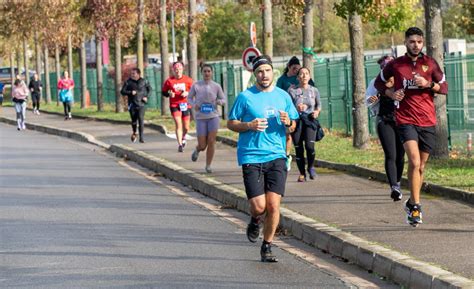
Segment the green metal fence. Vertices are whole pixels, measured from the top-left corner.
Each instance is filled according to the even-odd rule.
[[[344,130],[349,135],[352,131],[352,104],[351,61],[346,58],[328,60],[323,63],[315,63],[314,68],[314,81],[320,92],[323,108],[320,118],[322,125],[330,129]],[[463,145],[466,141],[466,133],[474,131],[474,55],[463,56],[457,55],[447,55],[444,64],[448,85],[447,107],[450,144],[457,145]],[[228,62],[218,62],[212,64],[214,71],[214,80],[222,85],[227,94],[229,109],[233,104],[236,97],[247,85],[243,80],[243,68],[234,66]],[[148,67],[145,71],[145,77],[150,81],[153,91],[150,97],[148,107],[157,109],[161,109],[161,88],[162,84],[161,73],[159,69]],[[115,92],[113,75],[109,75],[105,67],[103,73],[104,77],[103,94],[105,103],[115,103]],[[96,69],[87,69],[87,83],[91,99],[91,104],[97,104]],[[376,61],[376,56],[365,59],[365,69],[366,85],[379,73],[379,67]],[[75,93],[75,101],[80,101],[80,88],[81,84],[79,71],[75,71],[73,76],[76,84]],[[57,81],[55,73],[51,73],[50,77],[52,85],[51,90],[54,102],[56,101],[57,93]],[[370,119],[369,131],[375,133],[374,121]],[[200,74],[197,79],[202,79]],[[224,115],[228,112],[224,110]]]

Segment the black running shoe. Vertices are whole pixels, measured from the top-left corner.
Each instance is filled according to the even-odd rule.
[[[273,263],[274,262],[278,262],[278,260],[274,254],[272,252],[271,248],[271,244],[262,244],[261,251],[261,261],[264,262],[269,262]]]
[[[420,204],[416,204],[414,205],[410,204],[409,199],[405,202],[405,205],[404,207],[407,214],[407,223],[415,227],[422,223],[422,213],[421,206]]]
[[[260,225],[251,221],[248,225],[247,227],[246,234],[249,241],[253,243],[257,242],[258,238],[260,234]]]
[[[402,193],[400,187],[395,185],[391,187],[391,197],[395,203],[396,202],[402,200]]]

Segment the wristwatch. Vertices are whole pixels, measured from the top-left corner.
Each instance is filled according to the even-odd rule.
[[[293,120],[290,120],[290,121],[289,125],[286,125],[285,123],[285,127],[291,127],[292,123],[293,125]]]
[[[430,89],[433,89],[436,83],[433,81],[432,81],[430,85]]]

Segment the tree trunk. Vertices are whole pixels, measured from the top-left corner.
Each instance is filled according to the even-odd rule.
[[[15,54],[16,53],[12,52],[10,54],[10,65],[11,69],[10,74],[11,85],[13,86],[15,79]]]
[[[263,32],[262,30],[263,36],[263,53],[271,57],[273,57],[273,48],[272,15],[272,1],[270,0],[264,0],[263,3],[263,9],[262,13],[263,23]]]
[[[121,44],[120,33],[119,31],[115,31],[115,95],[116,101],[115,109],[116,113],[120,113],[124,111],[122,103],[121,87],[122,85],[121,55]]]
[[[163,84],[165,80],[169,77],[169,70],[168,35],[166,15],[166,0],[160,0],[160,42],[161,64],[161,84]],[[162,96],[161,99],[161,115],[169,115],[169,98]]]
[[[441,0],[424,0],[426,32],[426,42],[427,54],[435,59],[442,69],[444,69],[443,64],[443,37],[442,28],[441,5]],[[431,155],[436,158],[449,158],[448,141],[448,126],[446,104],[446,95],[436,94],[434,101],[436,110],[437,122],[435,133],[436,140],[434,149]]]
[[[365,81],[364,60],[362,23],[360,15],[356,14],[349,15],[349,24],[350,40],[352,64],[352,79],[353,91],[352,95],[353,131],[353,147],[360,149],[364,149],[368,148],[369,144],[368,119],[368,114],[365,102]]]
[[[139,13],[138,17],[137,38],[138,43],[137,44],[137,66],[140,70],[143,76],[145,75],[144,67],[143,48],[143,36],[144,14],[144,0],[138,0],[138,6],[139,8],[138,13]]]
[[[86,39],[85,35],[84,35],[81,42],[80,53],[80,63],[81,83],[81,108],[85,108],[86,107],[86,103],[87,85],[87,78],[86,57],[86,49],[85,45]]]
[[[314,49],[313,47],[314,43],[313,34],[313,11],[314,5],[313,0],[305,0],[305,5],[303,17],[303,27],[302,25],[303,33],[303,47],[308,48]],[[314,78],[313,55],[303,52],[303,66],[308,68],[310,71],[310,75]]]
[[[52,102],[51,92],[51,88],[49,66],[49,50],[47,45],[44,45],[44,75],[45,83],[44,92],[45,90],[46,103],[49,104]]]
[[[39,42],[39,34],[36,30],[34,34],[35,50],[35,68],[36,72],[39,76],[40,80],[41,78],[41,53],[42,55],[41,49],[41,45]],[[44,95],[43,96],[44,98]]]
[[[104,107],[103,100],[103,76],[102,69],[103,71],[102,58],[102,42],[99,37],[96,36],[95,42],[96,46],[96,62],[97,84],[97,107],[98,111],[103,111]]]
[[[25,83],[28,85],[30,79],[29,70],[28,52],[28,48],[27,41],[26,39],[23,39],[23,51],[24,61],[25,79]]]
[[[147,65],[148,67],[148,42],[145,36],[144,35],[143,42],[143,52],[144,64],[145,70]]]
[[[67,38],[67,42],[68,60],[68,72],[71,79],[74,79],[73,68],[73,63],[72,44],[72,36],[69,34],[68,34]],[[74,100],[74,88],[72,91],[73,98]]]
[[[60,52],[59,47],[56,43],[55,48],[55,69],[57,78],[56,87],[57,88],[58,81],[60,80],[61,76],[60,57]],[[57,105],[59,105],[59,89],[57,89],[56,93]]]
[[[67,40],[68,59],[68,71],[71,78],[73,78],[73,52],[72,41],[72,37],[69,33],[68,35]]]
[[[327,37],[324,32],[324,26],[323,26],[326,20],[326,0],[319,0],[319,22],[320,24],[318,28],[319,40],[319,47],[321,47],[323,46],[325,41],[325,37]]]
[[[17,65],[16,66],[16,70],[15,75],[16,73],[15,78],[18,75],[22,76],[21,75],[21,69],[20,71],[21,65],[21,49],[17,49],[16,58]]]
[[[195,82],[197,79],[197,31],[195,30],[196,12],[196,0],[189,0],[189,7],[188,30],[188,59],[189,75]]]

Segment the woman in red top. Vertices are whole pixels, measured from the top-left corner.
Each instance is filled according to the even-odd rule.
[[[178,151],[182,153],[186,142],[186,135],[189,129],[190,119],[190,112],[191,106],[188,102],[187,97],[192,85],[193,81],[190,77],[183,75],[184,65],[180,62],[175,62],[173,65],[174,76],[172,76],[165,81],[162,88],[163,95],[170,98],[170,108],[172,116],[175,122],[175,129],[178,145]]]
[[[72,91],[73,90],[75,85],[73,79],[69,78],[69,74],[68,71],[64,71],[63,76],[58,82],[58,94],[59,100],[63,103],[64,109],[65,120],[71,119],[71,103],[73,102],[73,98]]]

